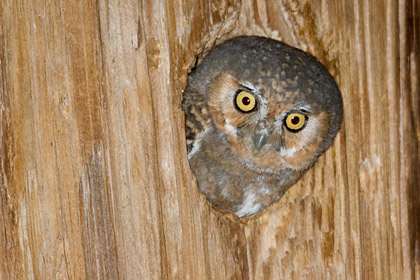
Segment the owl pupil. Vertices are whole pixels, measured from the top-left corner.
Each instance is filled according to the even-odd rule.
[[[250,104],[251,102],[251,100],[247,97],[243,97],[242,102],[242,104],[246,106]]]
[[[295,116],[291,119],[291,123],[295,125],[299,124],[300,120],[300,118],[296,116]]]

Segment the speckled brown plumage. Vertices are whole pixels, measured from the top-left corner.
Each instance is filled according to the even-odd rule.
[[[190,74],[188,86],[184,92],[183,107],[186,118],[186,134],[188,145],[188,155],[191,168],[197,178],[200,189],[217,208],[234,212],[238,216],[252,215],[277,201],[304,173],[331,144],[342,122],[342,100],[340,92],[334,80],[325,67],[309,54],[272,39],[253,36],[241,36],[226,41],[211,51],[197,68]]]

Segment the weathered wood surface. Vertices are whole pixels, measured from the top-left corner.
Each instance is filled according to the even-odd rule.
[[[419,22],[420,8],[418,0],[348,1],[319,0],[241,1],[170,0],[146,1],[76,1],[0,0],[0,279],[359,279],[420,279],[420,165]],[[320,159],[313,169],[276,204],[259,216],[242,220],[214,210],[199,192],[188,165],[185,146],[183,116],[180,105],[188,71],[209,48],[225,39],[240,34],[257,34],[279,39],[310,52],[319,58],[335,76],[344,96],[344,124],[333,146]]]

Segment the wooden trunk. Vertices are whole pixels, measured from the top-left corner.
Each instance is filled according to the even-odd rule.
[[[0,279],[420,279],[420,54],[420,5],[418,0],[256,0],[235,1],[231,0],[84,1],[0,0]],[[322,61],[333,75],[342,91],[344,102],[344,124],[333,145],[316,164],[279,202],[260,214],[243,220],[214,210],[199,191],[187,159],[183,113],[181,109],[182,91],[186,86],[188,72],[210,48],[226,39],[241,34],[269,36],[310,52]]]

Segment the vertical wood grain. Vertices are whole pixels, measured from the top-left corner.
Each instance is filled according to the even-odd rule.
[[[418,0],[348,1],[318,0],[252,0],[90,1],[24,1],[0,0],[0,279],[379,279],[420,279],[420,84],[419,25],[420,5]],[[226,39],[241,34],[269,36],[310,52],[326,65],[341,88],[344,101],[344,123],[333,145],[307,174],[277,203],[262,213],[250,218],[239,219],[230,214],[215,211],[198,190],[186,156],[183,113],[180,106],[188,72],[198,63],[210,48]]]

